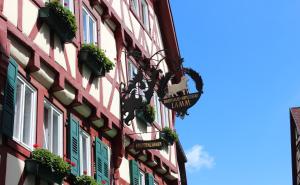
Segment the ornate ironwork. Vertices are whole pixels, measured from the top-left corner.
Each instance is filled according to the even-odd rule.
[[[160,75],[162,72],[158,67],[161,62],[167,58],[161,53],[166,50],[159,50],[149,58],[144,58],[139,52],[135,51],[130,51],[128,54],[132,56],[141,63],[137,73],[132,80],[130,80],[127,87],[123,82],[121,85],[121,111],[123,122],[128,125],[130,125],[130,121],[134,119],[137,110],[142,110],[146,105],[150,104],[151,99],[153,95],[155,86],[159,86],[157,92],[161,102],[168,108],[176,111],[177,115],[183,118],[186,115],[188,115],[187,110],[196,103],[199,99],[202,93],[203,84],[201,76],[197,72],[193,70],[188,68],[178,67],[178,70],[183,70],[184,74],[181,80],[178,84],[174,84],[170,87],[168,87],[168,83],[175,75],[177,71],[169,72],[164,75]],[[187,79],[185,75],[190,76],[196,83],[196,88],[198,92],[190,94],[187,86]],[[151,61],[156,61],[158,65],[151,65]],[[158,60],[153,58],[157,55],[162,57]],[[180,59],[181,64],[184,59]],[[159,76],[161,77],[158,83]]]

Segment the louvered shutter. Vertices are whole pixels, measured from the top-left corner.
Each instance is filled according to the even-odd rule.
[[[154,185],[154,178],[152,174],[148,173],[146,175],[146,185]]]
[[[71,167],[71,173],[76,176],[78,176],[80,173],[80,159],[79,140],[79,121],[71,114],[70,113],[69,119],[70,139],[69,137],[70,142],[69,147],[71,163],[72,162],[76,165]]]
[[[103,144],[99,138],[96,138],[95,143],[96,147],[96,179],[98,183],[102,183],[102,180],[104,180],[107,182],[104,184],[110,184],[109,177],[109,169],[108,152],[108,148],[104,143]]]
[[[139,169],[137,162],[134,160],[130,160],[130,179],[131,185],[139,185],[140,180],[140,176]]]
[[[14,119],[14,113],[16,98],[16,94],[17,78],[18,66],[15,60],[11,58],[10,57],[7,72],[7,77],[5,89],[4,94],[3,110],[2,119],[2,132],[9,137],[13,137]]]
[[[103,171],[102,180],[105,180],[106,182],[106,184],[110,184],[109,181],[109,168],[108,153],[108,149],[107,145],[106,145],[102,143],[102,155],[103,167]]]

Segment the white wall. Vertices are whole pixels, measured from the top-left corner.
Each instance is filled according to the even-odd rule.
[[[125,158],[123,156],[122,161],[120,167],[120,177],[128,183],[130,183],[130,176],[129,165],[129,161]]]
[[[6,178],[5,185],[17,185],[19,181],[23,170],[25,165],[25,162],[17,158],[10,154],[8,154],[7,157],[7,161]]]

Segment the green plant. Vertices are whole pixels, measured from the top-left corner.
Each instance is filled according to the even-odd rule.
[[[165,127],[165,129],[164,127],[162,131],[163,135],[163,139],[168,141],[169,143],[173,143],[174,141],[176,142],[178,141],[178,137],[177,133],[170,128],[169,127]]]
[[[85,175],[80,175],[82,176],[77,176],[75,182],[76,185],[97,185],[97,182],[92,177]]]
[[[47,7],[59,17],[61,17],[63,24],[66,27],[71,31],[73,37],[75,37],[77,29],[77,26],[75,17],[70,10],[64,7],[59,1],[60,0],[53,0],[49,2],[46,2],[45,6]]]
[[[145,107],[143,111],[144,116],[146,120],[150,123],[154,122],[155,118],[155,110],[153,106],[149,105],[145,106]]]
[[[67,162],[66,162],[60,157],[56,155],[45,149],[35,149],[32,153],[32,154],[31,158],[52,169],[56,172],[62,174],[66,174],[69,172],[70,166]]]
[[[87,52],[88,50],[89,54],[93,56],[99,64],[104,66],[105,72],[108,72],[113,69],[114,65],[115,64],[111,61],[109,59],[105,54],[105,52],[101,49],[99,49],[96,45],[92,44],[83,44],[82,47],[82,51],[86,50]]]

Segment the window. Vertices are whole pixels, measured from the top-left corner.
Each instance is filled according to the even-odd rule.
[[[163,106],[164,114],[163,112],[164,116],[163,114],[164,122],[164,127],[170,127],[169,116],[169,109],[165,106],[163,104]]]
[[[74,4],[73,0],[60,0],[61,4],[66,8],[69,9],[74,15]]]
[[[162,126],[161,121],[161,115],[160,106],[160,102],[157,94],[155,92],[153,96],[154,98],[154,106],[156,111],[154,112],[156,112],[155,121],[161,126]]]
[[[62,152],[63,146],[63,127],[62,114],[60,111],[47,101],[45,99],[44,104],[44,124],[43,131],[44,137],[43,144],[43,148],[47,149],[57,155],[62,156],[63,150]]]
[[[26,147],[30,149],[32,149],[32,147],[35,141],[35,137],[36,115],[36,90],[27,82],[20,76],[18,74],[17,79],[16,99],[15,110],[14,125],[13,136],[14,140],[15,140]]]
[[[137,73],[137,67],[130,61],[128,61],[128,81],[133,79],[134,77]]]
[[[87,133],[82,130],[80,130],[79,142],[80,154],[80,174],[83,175],[86,171],[86,175],[91,175],[91,158],[90,153],[91,155],[90,142],[90,137]]]
[[[141,0],[141,5],[142,17],[142,21],[147,30],[149,31],[149,18],[148,5],[146,1],[147,0]]]
[[[97,42],[97,35],[96,26],[96,22],[95,20],[87,10],[83,7],[83,29],[84,43],[91,44],[96,44]]]
[[[139,16],[139,4],[138,0],[130,0],[131,6],[132,9],[137,16]]]
[[[144,172],[140,170],[140,181],[139,185],[145,185],[145,173]]]

